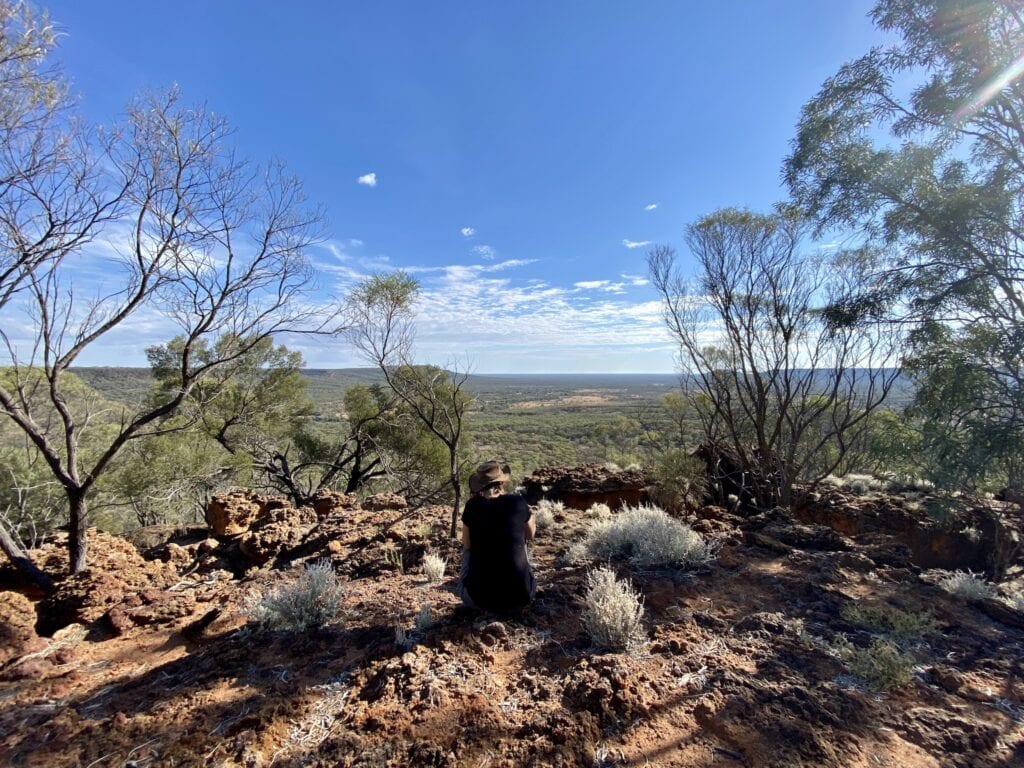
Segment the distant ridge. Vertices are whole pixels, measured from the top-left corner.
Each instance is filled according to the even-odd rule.
[[[658,398],[679,386],[680,374],[572,373],[530,374],[520,373],[498,374],[471,374],[467,382],[467,390],[475,396],[487,399],[496,397],[502,400],[564,395],[579,390],[628,390],[633,397]],[[72,367],[72,372],[107,398],[118,402],[139,403],[146,397],[152,382],[151,369],[142,367],[106,367]],[[357,384],[384,384],[383,376],[374,368],[346,368],[330,369],[308,368],[301,371],[308,383],[308,393],[320,408],[333,410],[342,399],[347,388]],[[909,378],[901,377],[894,386],[890,405],[899,407],[908,403],[914,391]]]

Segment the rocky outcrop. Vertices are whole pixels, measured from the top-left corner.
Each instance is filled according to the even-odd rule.
[[[801,522],[826,526],[862,544],[880,535],[892,538],[909,549],[911,562],[918,567],[967,570],[992,573],[999,566],[994,560],[995,556],[1018,563],[1023,554],[1013,529],[1016,520],[1009,516],[1009,507],[997,511],[983,506],[949,511],[943,519],[931,515],[919,504],[915,506],[904,505],[890,496],[864,497],[846,495],[837,490],[808,495],[803,503],[793,509],[793,516]]]
[[[557,466],[539,469],[522,481],[529,504],[535,504],[544,499],[560,501],[570,508],[586,510],[596,503],[606,504],[613,509],[649,503],[650,499],[648,490],[651,480],[643,469],[619,469],[613,466],[591,464],[578,467]]]
[[[312,499],[312,506],[318,518],[322,519],[337,514],[351,510],[358,507],[358,498],[354,495],[328,491],[323,491]]]
[[[208,504],[205,515],[206,520],[211,529],[219,536],[231,536],[244,533],[263,510],[263,505],[259,496],[246,492],[234,492],[226,494],[217,494],[213,496]]]
[[[47,635],[71,623],[90,624],[104,617],[107,612],[124,601],[127,597],[150,589],[163,590],[178,580],[178,573],[173,567],[162,562],[145,560],[135,547],[124,538],[92,529],[87,532],[89,567],[81,573],[61,578],[52,593],[44,598],[38,612],[41,618],[38,627],[40,634]],[[43,563],[49,572],[54,565],[59,575],[67,572],[67,555],[66,534],[60,534],[36,553],[37,562]]]
[[[30,653],[37,652],[46,647],[47,643],[37,635],[35,630],[36,616],[35,606],[28,598],[19,593],[11,591],[0,591],[0,668],[15,659]]]
[[[407,508],[408,504],[406,498],[400,495],[393,493],[379,493],[371,496],[365,499],[362,504],[362,508],[368,511],[402,510]]]
[[[317,521],[317,516],[312,507],[294,508],[282,500],[264,511],[239,541],[239,546],[243,555],[257,565],[263,565],[286,549],[294,547],[299,544]]]

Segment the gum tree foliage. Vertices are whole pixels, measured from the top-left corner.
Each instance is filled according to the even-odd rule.
[[[999,465],[1012,486],[1020,490],[1024,428],[1024,335],[1024,42],[1024,10],[1016,0],[881,0],[871,14],[877,26],[899,38],[893,46],[874,49],[840,69],[805,107],[784,173],[795,200],[817,220],[819,230],[847,229],[866,242],[889,250],[890,258],[874,287],[853,297],[845,308],[851,323],[876,316],[911,326],[912,360],[908,366],[921,385],[916,411],[928,421],[925,444],[948,483],[967,484]]]
[[[340,490],[350,494],[381,478],[390,477],[404,494],[415,497],[421,475],[436,476],[436,451],[422,450],[423,426],[395,395],[381,386],[350,386],[343,397],[341,419],[326,429],[313,418],[315,405],[308,395],[301,354],[276,344],[268,337],[253,345],[248,353],[223,366],[194,387],[172,419],[218,446],[227,456],[220,469],[225,480],[248,485],[263,483],[288,496],[295,506],[307,505],[323,490]],[[158,401],[177,386],[175,363],[183,340],[179,339],[147,351],[158,387],[155,397]],[[219,339],[212,349],[203,344],[196,352],[197,359],[215,358],[219,347],[237,344],[233,339]]]
[[[451,535],[456,536],[462,493],[464,419],[473,399],[463,390],[469,374],[444,369],[436,366],[415,364],[412,359],[414,306],[419,289],[418,282],[401,271],[370,277],[354,288],[348,299],[347,320],[352,341],[370,363],[379,368],[392,392],[446,450],[448,481],[452,497]]]
[[[238,157],[230,147],[228,123],[204,108],[184,106],[175,91],[136,99],[116,130],[86,132],[50,102],[64,88],[44,68],[53,33],[28,33],[42,52],[19,61],[9,53],[13,40],[35,24],[28,12],[13,15],[5,3],[2,14],[5,59],[0,65],[5,137],[0,233],[1,296],[5,304],[0,336],[11,377],[0,389],[1,412],[34,444],[65,495],[68,510],[70,571],[80,573],[87,565],[88,499],[120,451],[130,442],[180,428],[166,421],[204,379],[249,353],[261,340],[279,332],[329,332],[331,319],[310,309],[304,298],[312,284],[306,251],[318,235],[319,212],[306,208],[299,183],[278,165],[256,166]],[[113,416],[105,443],[87,456],[81,450],[82,431],[95,414],[77,414],[66,389],[67,370],[89,349],[143,316],[159,316],[176,327],[181,341],[172,364],[176,386],[140,408],[123,407]],[[81,268],[102,258],[103,280],[83,290]],[[40,397],[56,418],[40,419]],[[16,312],[27,318],[31,332],[12,320]]]
[[[896,338],[886,327],[870,333],[829,322],[820,308],[844,301],[860,281],[863,254],[805,255],[800,249],[807,225],[789,210],[765,215],[725,208],[688,226],[684,239],[699,269],[692,278],[679,271],[675,250],[662,245],[650,253],[648,262],[653,284],[661,293],[666,323],[680,350],[684,392],[701,423],[706,441],[725,443],[741,464],[743,493],[761,507],[790,504],[796,480],[819,481],[840,463],[849,446],[867,429],[869,415],[880,406],[899,374],[894,364]],[[820,456],[831,455],[833,460],[821,463]]]

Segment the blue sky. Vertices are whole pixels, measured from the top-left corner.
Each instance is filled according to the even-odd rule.
[[[784,196],[779,170],[802,105],[838,67],[882,40],[867,18],[871,3],[854,0],[784,0],[776,3],[600,2],[502,3],[70,2],[46,4],[64,32],[58,54],[90,121],[110,122],[139,90],[179,84],[186,101],[204,101],[236,126],[237,147],[253,159],[281,158],[303,180],[309,198],[325,207],[329,240],[313,252],[323,296],[342,295],[351,282],[376,271],[404,268],[422,281],[417,347],[421,361],[443,363],[455,358],[478,372],[668,372],[674,370],[673,348],[662,326],[657,298],[645,280],[645,243],[670,243],[682,249],[681,234],[687,222],[725,205],[763,210]],[[81,358],[85,364],[143,365],[143,348],[174,333],[150,316]],[[311,367],[360,365],[345,344],[295,341]]]

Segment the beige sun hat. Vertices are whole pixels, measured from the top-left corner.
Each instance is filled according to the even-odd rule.
[[[496,461],[488,461],[479,465],[470,477],[469,484],[471,492],[478,493],[486,487],[495,484],[503,484],[511,480],[511,471],[509,465],[500,463]]]

